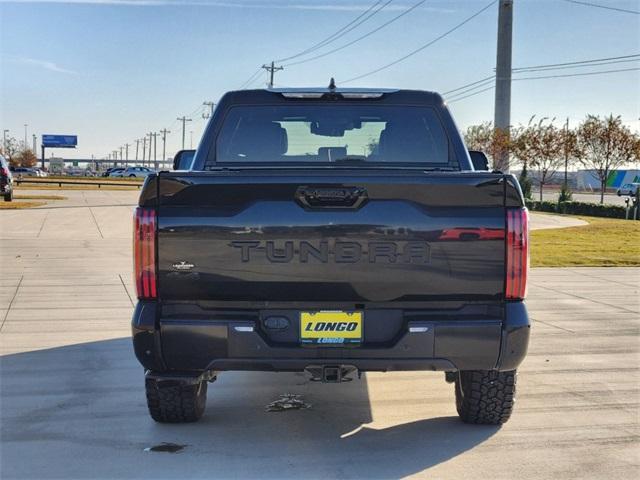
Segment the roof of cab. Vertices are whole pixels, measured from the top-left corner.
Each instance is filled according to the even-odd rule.
[[[407,104],[414,103],[418,104],[443,105],[444,101],[440,94],[431,91],[382,88],[339,88],[331,89],[327,87],[304,87],[300,88],[279,88],[230,91],[223,96],[221,103],[237,104],[258,103],[272,103],[276,100],[284,101],[297,99],[314,100],[321,100],[324,95],[335,94],[345,100],[376,100],[383,103],[396,104]]]

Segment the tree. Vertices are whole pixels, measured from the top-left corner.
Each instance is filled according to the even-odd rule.
[[[540,186],[540,201],[542,201],[544,185],[548,183],[555,175],[559,167],[564,164],[565,138],[563,131],[556,127],[553,120],[543,118],[536,123],[533,116],[526,127],[520,127],[514,131],[512,146],[513,151],[523,164],[523,170],[526,170],[527,166],[538,168],[538,176],[537,180]]]
[[[24,149],[16,155],[11,159],[11,163],[13,166],[24,167],[30,168],[36,165],[38,160],[35,154],[29,149]]]
[[[470,150],[478,150],[484,152],[492,161],[493,168],[497,170],[504,171],[508,166],[499,163],[499,159],[504,152],[509,151],[510,147],[509,134],[499,129],[494,128],[492,122],[484,122],[480,124],[468,127],[464,135],[465,143]]]
[[[6,157],[10,164],[15,166],[12,161],[14,156],[20,151],[20,147],[18,141],[13,137],[6,137],[6,141],[2,147],[2,154]]]
[[[639,159],[640,155],[640,138],[622,123],[621,117],[610,115],[601,119],[600,116],[588,115],[577,130],[577,146],[579,161],[600,183],[600,202],[604,204],[604,195],[608,178],[612,172],[626,164]]]

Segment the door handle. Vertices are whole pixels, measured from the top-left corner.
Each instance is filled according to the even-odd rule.
[[[308,209],[360,209],[368,199],[368,195],[365,187],[343,186],[300,186],[296,192],[296,200],[304,207]]]

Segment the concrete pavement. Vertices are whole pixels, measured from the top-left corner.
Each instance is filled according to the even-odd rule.
[[[639,434],[640,368],[640,303],[639,299],[640,269],[622,268],[533,269],[528,303],[534,323],[530,353],[520,371],[518,400],[513,419],[502,428],[467,426],[457,420],[452,386],[445,383],[442,374],[420,372],[367,374],[359,381],[337,385],[311,384],[303,374],[227,373],[210,386],[207,413],[201,423],[175,426],[155,424],[146,413],[142,371],[132,354],[128,323],[133,309],[130,248],[131,211],[137,192],[68,192],[69,200],[38,210],[0,212],[0,423],[0,478],[352,478],[395,478],[411,476],[422,478],[636,478],[640,472]],[[268,414],[263,407],[285,393],[302,394],[311,409]],[[167,441],[185,446],[178,454],[146,452],[145,448]]]

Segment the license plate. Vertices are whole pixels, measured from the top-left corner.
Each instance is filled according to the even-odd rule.
[[[300,317],[300,341],[304,344],[320,344],[324,345],[347,344],[361,343],[362,339],[362,312],[328,311],[319,311],[315,312],[301,312]]]

